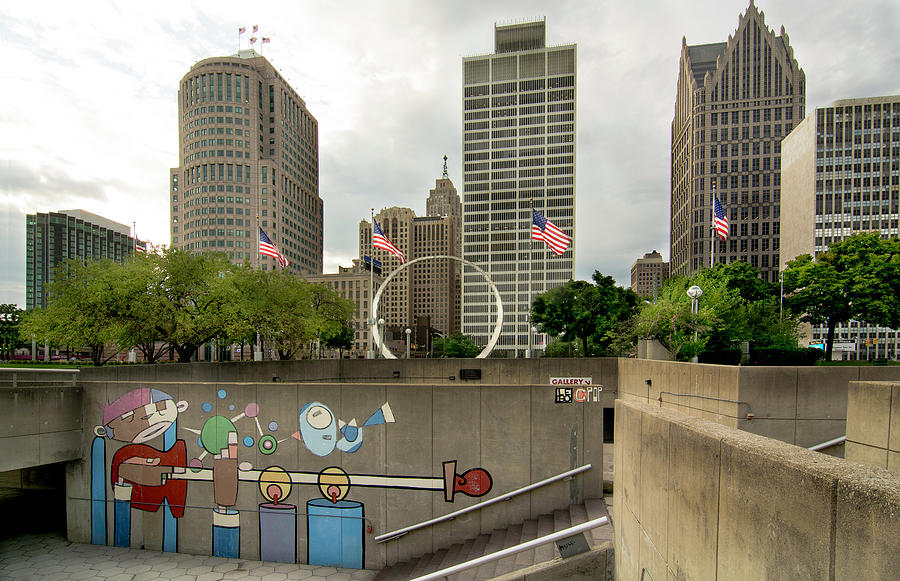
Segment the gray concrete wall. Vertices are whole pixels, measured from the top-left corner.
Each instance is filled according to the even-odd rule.
[[[0,373],[0,472],[4,472],[42,465],[80,459],[82,454],[81,448],[82,388],[73,386],[71,380],[56,374],[44,374]],[[19,375],[14,386],[13,375]]]
[[[862,466],[649,404],[619,400],[616,405],[616,473],[614,505],[616,565],[617,580],[639,580],[644,570],[654,579],[886,579],[895,577],[900,565],[900,479],[886,470]]]
[[[852,461],[887,469],[896,474],[900,474],[900,382],[855,381],[850,383],[847,410],[847,436],[845,457]]]
[[[674,409],[690,415],[804,447],[808,447],[846,434],[848,385],[853,380],[900,380],[900,367],[774,367],[706,365],[675,362],[620,359],[617,390],[621,399],[652,403],[664,409]],[[843,451],[841,446],[828,452],[841,456]],[[752,420],[747,419],[748,412],[755,414]]]
[[[346,499],[362,503],[371,532],[365,532],[365,567],[377,568],[420,555],[591,497],[602,497],[603,437],[603,407],[614,406],[614,390],[598,392],[599,401],[556,403],[557,388],[548,384],[549,376],[591,376],[596,384],[607,385],[615,380],[615,360],[593,361],[589,369],[549,360],[543,365],[512,362],[487,363],[481,382],[452,380],[414,385],[399,382],[369,383],[272,383],[230,382],[220,379],[225,372],[240,375],[249,367],[234,364],[143,367],[157,374],[157,380],[122,381],[121,376],[135,373],[135,367],[100,369],[81,376],[84,395],[82,422],[86,427],[80,443],[82,461],[70,464],[67,485],[70,541],[91,542],[91,453],[94,426],[101,423],[101,406],[137,388],[156,388],[189,405],[177,418],[177,438],[185,441],[188,460],[202,456],[197,434],[215,414],[235,418],[251,403],[259,404],[259,426],[249,416],[233,421],[239,435],[238,458],[258,470],[277,465],[290,472],[309,473],[315,478],[326,467],[337,466],[350,475],[443,478],[443,461],[456,460],[458,474],[476,466],[489,471],[494,482],[490,494],[480,499],[457,494],[452,502],[445,502],[443,491],[352,486]],[[291,435],[298,430],[299,411],[307,402],[321,402],[345,423],[355,418],[359,426],[386,401],[390,404],[396,422],[363,427],[364,439],[359,451],[316,455]],[[178,520],[178,551],[199,554],[211,553],[211,513],[215,503],[211,482],[188,481],[185,516]],[[374,543],[374,536],[451,512],[587,463],[595,468],[572,480],[553,484],[509,501],[382,544]],[[240,558],[260,558],[259,504],[264,501],[257,482],[240,481],[235,509],[240,511]],[[130,546],[158,550],[162,547],[162,513],[131,509]],[[316,485],[295,484],[285,502],[298,506],[298,558],[306,562],[306,501],[324,497]],[[400,367],[404,379],[414,372],[456,374],[461,365],[474,366],[483,362],[446,360]],[[328,372],[327,366],[289,364],[260,365],[265,373],[286,379],[301,371],[311,376]],[[108,501],[112,499],[110,477],[112,457],[124,443],[105,438],[104,490]],[[266,456],[259,449],[260,431],[277,439],[276,452]],[[113,536],[113,507],[109,502],[105,519],[110,544]],[[173,370],[188,371],[193,381],[171,381]],[[203,374],[218,374],[218,381],[196,381]],[[376,362],[375,368],[394,369],[395,362]],[[214,465],[209,453],[200,462],[207,469]],[[146,443],[161,449],[160,437]],[[253,440],[249,448],[242,443],[247,436]],[[103,374],[120,380],[100,380]]]

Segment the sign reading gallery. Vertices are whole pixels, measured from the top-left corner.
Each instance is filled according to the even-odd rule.
[[[600,395],[603,389],[603,385],[593,385],[592,377],[552,377],[550,380],[551,385],[555,386],[555,403],[575,403],[600,402]]]

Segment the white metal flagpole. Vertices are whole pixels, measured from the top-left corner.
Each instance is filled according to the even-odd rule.
[[[369,304],[370,315],[369,320],[369,346],[370,358],[375,359],[375,352],[373,344],[374,338],[371,331],[376,322],[376,314],[372,308],[374,295],[374,231],[374,208],[370,208],[370,260],[369,267],[370,271]],[[365,256],[362,261],[365,263]]]

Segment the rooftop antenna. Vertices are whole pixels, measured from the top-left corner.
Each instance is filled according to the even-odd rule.
[[[445,154],[443,158],[444,161],[442,178],[445,179],[449,179],[448,173],[447,162],[448,158]]]

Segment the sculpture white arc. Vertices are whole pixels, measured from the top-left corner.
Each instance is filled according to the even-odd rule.
[[[446,255],[436,255],[417,258],[403,264],[393,271],[383,282],[376,293],[371,306],[370,327],[370,334],[372,338],[372,344],[378,346],[381,342],[381,338],[376,320],[377,308],[383,291],[396,275],[406,268],[418,262],[429,260],[448,259],[457,261],[473,268],[485,277],[493,292],[497,305],[497,320],[490,339],[486,347],[475,358],[487,358],[495,347],[502,329],[503,317],[503,306],[499,289],[483,269],[469,261],[459,257]],[[386,346],[381,343],[381,352],[384,358],[391,359],[397,359]]]

